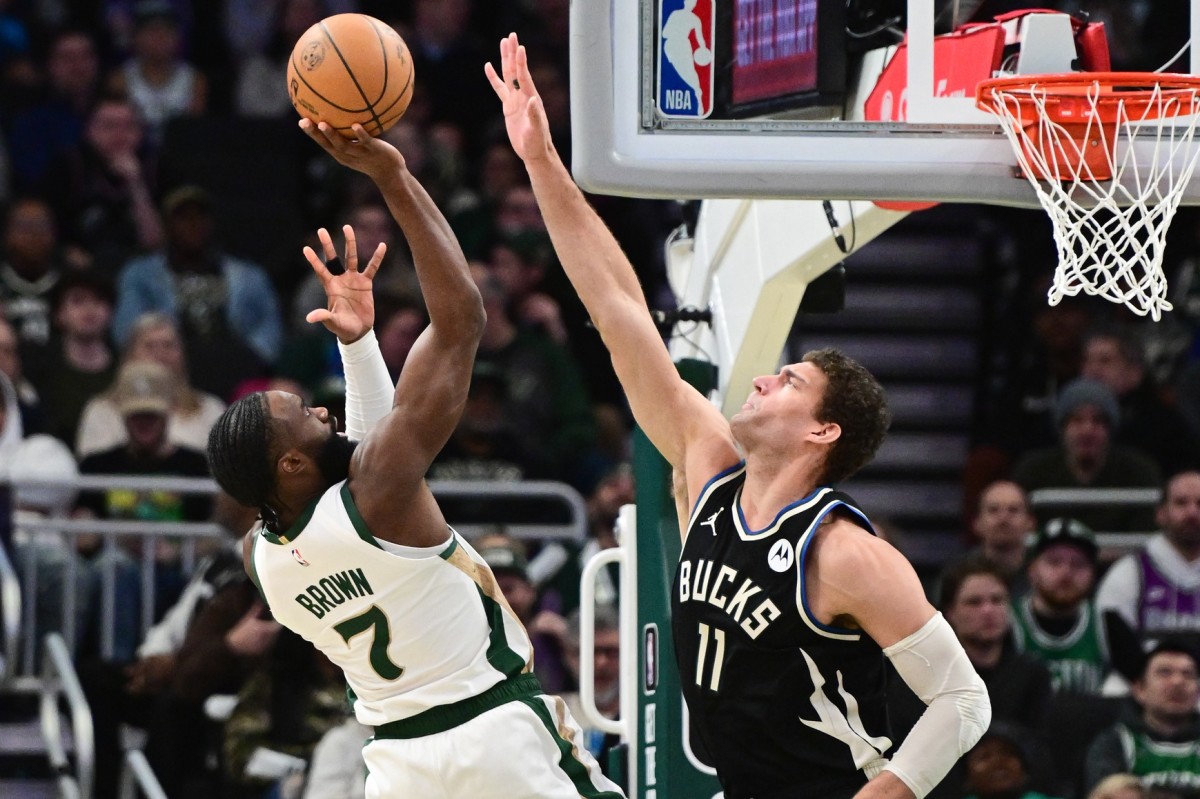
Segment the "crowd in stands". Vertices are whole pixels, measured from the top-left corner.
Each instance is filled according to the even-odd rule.
[[[545,686],[578,710],[579,571],[594,552],[614,545],[616,511],[635,497],[628,450],[632,423],[602,345],[558,266],[532,192],[509,145],[482,70],[500,36],[514,29],[537,55],[536,78],[559,150],[570,151],[567,73],[567,0],[489,3],[469,0],[11,0],[0,7],[0,474],[67,479],[74,475],[204,476],[207,432],[227,404],[253,390],[284,387],[339,415],[344,385],[333,334],[302,319],[324,296],[299,252],[320,227],[354,226],[363,262],[381,241],[389,248],[377,282],[377,337],[394,380],[427,319],[400,231],[368,181],[335,166],[298,132],[283,78],[292,41],[332,12],[362,11],[400,30],[415,60],[416,89],[408,114],[386,134],[447,215],[472,265],[489,315],[463,420],[428,475],[441,480],[561,480],[586,496],[588,539],[527,547],[498,531],[475,542],[535,642],[537,672]],[[1177,312],[1155,327],[1085,298],[1045,304],[1045,260],[1013,237],[1009,289],[992,297],[993,339],[964,486],[971,551],[949,560],[928,589],[991,691],[996,723],[937,790],[937,799],[1138,799],[1200,796],[1200,319],[1196,221],[1183,211],[1169,265]],[[39,631],[68,630],[97,731],[98,797],[111,797],[130,729],[141,730],[150,764],[170,796],[361,797],[360,745],[369,732],[348,715],[343,682],[325,658],[271,619],[244,573],[237,543],[255,515],[225,498],[120,489],[77,494],[29,489],[12,496],[14,562],[39,574],[32,621]],[[153,596],[143,596],[144,552],[133,543],[30,532],[31,520],[69,516],[109,520],[216,521],[230,536],[187,570],[176,546],[156,547]],[[682,214],[672,202],[592,197],[635,265],[653,306],[668,303],[661,244]],[[616,575],[603,570],[597,589],[595,664],[598,709],[616,716]],[[1163,491],[1158,505],[1030,507],[1028,492],[1046,488],[1149,488]],[[117,610],[110,648],[98,641],[102,574],[114,574]],[[1144,546],[1114,562],[1096,542],[1096,532],[1146,532]],[[923,707],[897,679],[891,709],[898,740]],[[1119,26],[1118,61],[1132,65],[1159,53]],[[605,766],[615,736],[589,729],[589,746]],[[1170,4],[1106,3],[1113,20],[1149,4],[1152,16]],[[148,605],[155,624],[143,636],[141,618]]]

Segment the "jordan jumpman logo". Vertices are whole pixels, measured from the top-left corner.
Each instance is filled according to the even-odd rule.
[[[712,531],[713,536],[717,536],[716,524],[716,520],[719,515],[725,508],[720,507],[707,519],[701,522],[702,526],[710,526]]]

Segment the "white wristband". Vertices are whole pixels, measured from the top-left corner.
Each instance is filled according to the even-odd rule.
[[[342,361],[346,383],[346,435],[353,440],[361,440],[391,409],[394,399],[394,388],[373,330],[351,344],[337,343]]]

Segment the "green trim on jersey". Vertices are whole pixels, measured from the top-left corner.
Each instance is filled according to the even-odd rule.
[[[490,628],[489,645],[486,655],[488,662],[499,671],[509,677],[515,677],[526,665],[526,660],[509,647],[505,630],[502,605],[486,595],[481,587],[476,586],[483,604],[485,614]]]
[[[587,769],[572,753],[576,746],[560,734],[553,718],[543,702],[537,697],[521,699],[522,703],[529,707],[540,719],[560,752],[559,766],[571,780],[578,795],[584,799],[623,799],[620,793],[599,790],[592,781]]]
[[[374,739],[410,739],[443,732],[461,725],[498,706],[542,693],[541,687],[536,675],[530,673],[502,681],[480,694],[454,703],[433,707],[408,718],[386,723],[375,728]]]
[[[340,493],[347,514],[355,530],[361,539],[377,548],[382,549],[359,512],[353,498],[347,481],[343,483]]]
[[[1060,636],[1052,636],[1039,626],[1035,617],[1031,597],[1027,596],[1014,602],[1012,633],[1017,650],[1028,653],[1044,663],[1051,673],[1053,691],[1098,695],[1110,666],[1109,648],[1102,621],[1094,603],[1086,601],[1080,606],[1078,618],[1070,630]]]
[[[452,530],[451,533],[450,544],[438,555],[444,560],[448,560],[454,553],[458,547],[457,537]]]
[[[265,606],[269,609],[270,606],[268,602],[259,577],[255,558],[255,554],[260,538],[265,537],[262,535],[255,535],[251,544],[252,550],[250,556],[250,570],[249,575],[257,591]]]
[[[273,544],[284,545],[295,541],[307,526],[321,497],[319,496],[313,499],[287,531],[282,535],[273,534],[264,527],[261,535]]]

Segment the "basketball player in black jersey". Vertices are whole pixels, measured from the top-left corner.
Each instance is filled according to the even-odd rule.
[[[875,535],[866,517],[850,497],[831,488],[870,460],[885,434],[888,418],[883,390],[860,365],[833,350],[815,352],[773,374],[757,378],[745,406],[728,422],[709,401],[680,378],[652,320],[633,269],[554,151],[544,110],[531,78],[524,50],[513,33],[501,42],[500,74],[488,63],[484,71],[502,102],[510,142],[523,161],[560,261],[606,343],[638,424],[675,469],[677,505],[685,541],[674,585],[672,631],[688,705],[728,799],[909,799],[924,796],[980,737],[991,719],[987,692],[948,625],[929,603],[909,562]],[[884,711],[884,656],[929,707],[898,749],[888,737]]]

